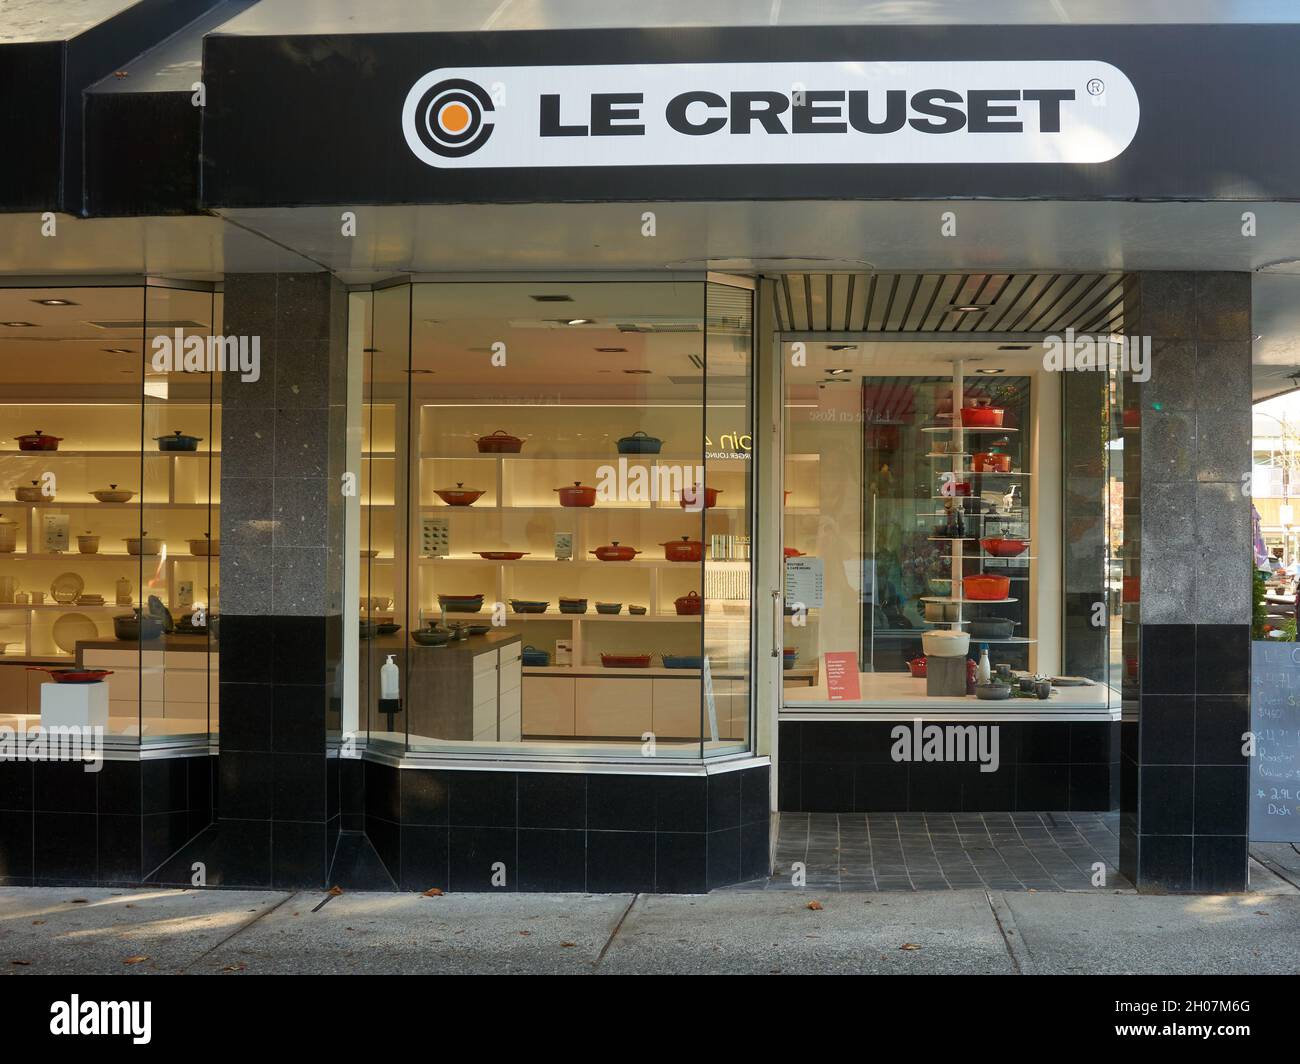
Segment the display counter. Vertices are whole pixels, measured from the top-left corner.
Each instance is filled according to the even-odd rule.
[[[909,719],[918,717],[1077,721],[1120,720],[1120,693],[1101,682],[1086,686],[1055,687],[1049,700],[1014,697],[1006,700],[981,700],[974,696],[930,696],[926,694],[926,680],[903,673],[859,673],[861,697],[853,701],[831,700],[824,679],[808,688],[787,687],[782,718],[839,720],[870,719]]]

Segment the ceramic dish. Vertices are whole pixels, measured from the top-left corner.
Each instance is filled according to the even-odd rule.
[[[69,604],[74,603],[84,590],[84,580],[76,573],[68,572],[59,575],[53,580],[50,586],[50,593],[55,602],[61,604]]]
[[[75,654],[77,643],[97,639],[99,635],[98,629],[94,621],[86,615],[78,613],[65,613],[56,620],[52,628],[52,637],[56,646],[65,653]]]

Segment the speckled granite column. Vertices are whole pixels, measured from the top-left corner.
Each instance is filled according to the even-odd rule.
[[[1247,888],[1248,776],[1241,735],[1249,728],[1249,667],[1252,569],[1250,500],[1242,488],[1251,468],[1251,277],[1241,273],[1152,273],[1135,278],[1125,332],[1152,337],[1152,377],[1128,398],[1140,416],[1140,618],[1139,673],[1122,755],[1121,869],[1143,892],[1233,891]]]
[[[261,337],[261,377],[254,383],[226,382],[222,398],[220,647],[221,651],[219,841],[209,868],[209,883],[255,886],[321,886],[340,823],[326,740],[339,657],[343,512],[342,481],[346,419],[346,292],[333,277],[323,274],[236,274],[225,279],[224,333]]]

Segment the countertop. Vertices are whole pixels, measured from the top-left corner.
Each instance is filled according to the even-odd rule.
[[[414,651],[434,651],[444,654],[448,652],[476,655],[520,640],[523,634],[505,627],[477,636],[472,635],[464,640],[454,641],[444,645],[426,647],[406,638],[404,632],[389,636],[378,636],[362,640],[362,644],[368,644],[376,651],[386,654],[391,653],[395,654],[409,648]]]
[[[209,640],[208,635],[177,634],[173,633],[142,640],[97,639],[77,641],[76,648],[78,658],[84,650],[131,650],[138,648],[153,651],[169,651],[205,652],[211,649],[216,651],[216,640]]]
[[[829,700],[824,678],[814,686],[786,690],[784,712],[793,717],[815,714],[827,719],[852,716],[857,713],[871,717],[883,715],[905,719],[909,714],[926,716],[936,713],[983,719],[1002,717],[1022,718],[1040,716],[1045,719],[1119,719],[1119,695],[1103,683],[1077,687],[1055,687],[1049,700],[1011,698],[1000,701],[978,700],[975,695],[930,697],[926,693],[926,681],[904,672],[891,673],[860,673],[861,699],[854,702]]]

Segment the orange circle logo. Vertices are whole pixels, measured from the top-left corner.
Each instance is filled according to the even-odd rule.
[[[463,103],[453,102],[443,107],[439,116],[439,125],[446,131],[453,134],[460,133],[470,124],[471,116],[468,108]]]

